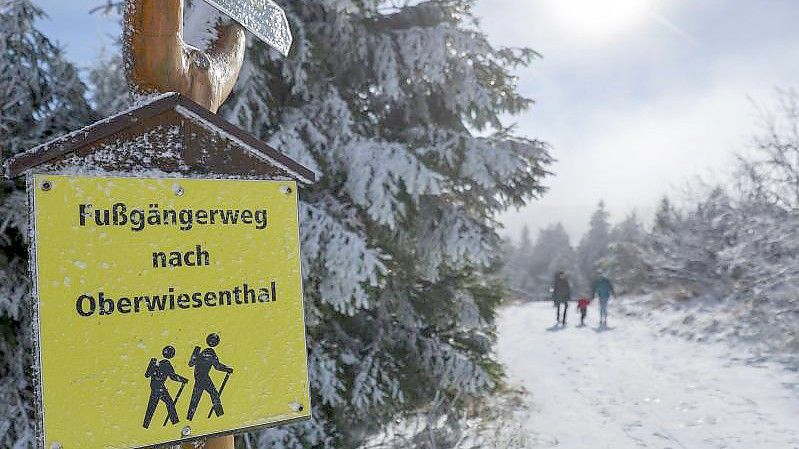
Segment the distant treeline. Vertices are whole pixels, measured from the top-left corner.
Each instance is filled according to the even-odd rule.
[[[511,245],[505,270],[512,288],[518,292],[529,292],[531,300],[546,294],[554,272],[562,270],[572,273],[573,283],[580,289],[586,289],[586,280],[596,272],[604,272],[613,279],[620,293],[633,294],[654,293],[680,302],[683,306],[716,304],[722,312],[708,328],[711,333],[721,328],[728,334],[749,335],[753,326],[768,334],[769,345],[785,349],[799,345],[796,335],[799,304],[799,95],[792,91],[779,91],[776,107],[761,115],[760,130],[744,153],[738,154],[726,182],[710,183],[698,179],[689,192],[680,192],[679,202],[667,196],[660,201],[652,224],[645,227],[633,213],[615,226],[610,224],[603,203],[593,215],[589,230],[576,247],[572,246],[562,225],[557,224],[541,230],[535,242],[530,239],[529,230],[525,229],[518,245]]]

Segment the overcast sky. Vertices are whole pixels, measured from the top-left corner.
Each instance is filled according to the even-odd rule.
[[[635,210],[648,218],[659,196],[676,190],[697,174],[724,174],[732,153],[745,147],[755,123],[751,99],[768,103],[776,87],[793,87],[799,68],[799,4],[794,0],[480,0],[475,11],[492,41],[499,45],[532,47],[544,56],[519,74],[521,91],[538,102],[528,114],[508,118],[518,124],[518,132],[550,142],[557,163],[552,167],[556,174],[546,182],[551,189],[544,199],[503,217],[507,234],[516,237],[524,223],[535,229],[560,220],[575,238],[585,230],[589,216],[602,198],[616,220]],[[39,0],[50,18],[41,24],[45,31],[64,45],[70,58],[81,66],[87,66],[118,31],[113,21],[87,12],[100,0]]]
[[[553,168],[557,175],[548,181],[551,190],[543,200],[503,217],[509,233],[515,237],[524,223],[535,229],[560,220],[574,236],[582,232],[595,205],[604,198],[615,220],[636,209],[648,218],[661,194],[673,192],[696,175],[724,175],[732,153],[745,147],[756,123],[751,98],[764,103],[773,98],[775,86],[792,87],[799,69],[799,2],[788,0],[604,0],[482,0],[476,11],[494,43],[513,46],[531,46],[544,57],[519,74],[521,91],[538,101],[531,113],[513,118],[522,133],[548,141],[558,162]]]

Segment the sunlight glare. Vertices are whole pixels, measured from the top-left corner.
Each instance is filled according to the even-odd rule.
[[[647,17],[654,6],[655,0],[550,0],[548,3],[555,18],[570,31],[595,37],[612,37],[637,25]]]

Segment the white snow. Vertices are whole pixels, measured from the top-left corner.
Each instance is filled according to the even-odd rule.
[[[237,21],[260,39],[274,48],[286,57],[289,53],[293,39],[286,14],[278,5],[271,0],[247,1],[225,0],[205,0],[210,4],[222,11]]]
[[[799,382],[799,376],[772,364],[746,365],[722,343],[694,343],[677,337],[659,335],[653,323],[626,316],[616,316],[611,305],[609,331],[597,330],[597,310],[593,304],[589,312],[589,326],[580,329],[573,306],[569,310],[571,322],[563,329],[554,328],[555,312],[551,302],[507,306],[499,317],[499,357],[506,367],[510,381],[527,389],[530,412],[527,428],[533,439],[532,448],[558,447],[564,449],[619,449],[642,448],[675,449],[782,449],[799,448],[799,429],[796,424],[799,413],[799,394],[789,388]]]
[[[88,135],[89,131],[125,115],[128,115],[141,108],[171,96],[179,94],[173,92],[148,95],[139,95],[131,107],[112,116],[93,123],[82,128],[68,133],[40,144],[26,151],[17,154],[16,157],[23,155],[34,154],[41,151],[46,147],[53,145],[59,142],[67,142],[75,138],[81,134]],[[6,177],[11,178],[7,159],[4,163],[6,164]]]

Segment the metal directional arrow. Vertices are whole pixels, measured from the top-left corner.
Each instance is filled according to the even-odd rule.
[[[229,16],[266,43],[279,51],[286,57],[290,49],[293,39],[285,13],[282,8],[270,0],[204,0],[208,3]]]

